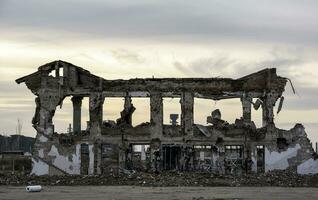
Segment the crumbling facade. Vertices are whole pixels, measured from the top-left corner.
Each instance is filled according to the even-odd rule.
[[[275,127],[274,118],[274,107],[276,103],[280,112],[284,99],[282,95],[287,82],[286,78],[277,76],[276,69],[266,69],[239,79],[219,78],[158,78],[119,80],[107,80],[92,74],[84,69],[63,61],[55,61],[39,67],[38,71],[16,80],[20,85],[23,81],[36,97],[36,110],[32,123],[37,132],[36,140],[33,153],[33,173],[38,175],[49,174],[101,174],[105,173],[132,170],[151,171],[174,170],[187,171],[202,170],[214,173],[230,174],[259,173],[277,169],[289,169],[303,173],[318,173],[318,161],[315,153],[302,125],[298,124],[290,130],[282,130]],[[194,105],[194,98],[200,98],[218,100],[233,98],[240,98],[242,105],[242,117],[233,124],[224,121],[220,110],[215,110],[207,118],[208,126],[195,124],[193,119]],[[72,96],[73,108],[73,132],[68,134],[59,134],[54,131],[54,125],[52,121],[56,108],[62,105],[63,101],[66,96]],[[181,110],[180,125],[174,123],[170,125],[163,124],[163,97],[180,98]],[[150,123],[144,123],[136,126],[132,126],[132,116],[135,108],[132,101],[133,97],[146,97],[150,99]],[[125,101],[121,116],[116,122],[103,120],[103,103],[110,97],[123,97]],[[89,120],[86,130],[81,130],[81,106],[83,97],[89,97]],[[263,126],[257,129],[251,118],[252,109],[262,109]]]

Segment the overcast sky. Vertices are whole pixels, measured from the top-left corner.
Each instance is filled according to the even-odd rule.
[[[286,86],[284,110],[276,117],[277,126],[289,129],[297,122],[304,123],[308,134],[313,141],[318,141],[318,64],[318,1],[312,0],[297,1],[293,0],[284,1],[278,0],[255,1],[231,0],[199,0],[195,1],[173,0],[166,1],[144,0],[137,1],[125,0],[56,0],[52,1],[34,0],[0,0],[0,117],[0,133],[14,134],[17,118],[23,120],[23,134],[34,136],[35,132],[30,123],[35,110],[34,97],[24,85],[17,85],[13,80],[33,72],[41,65],[54,60],[64,60],[85,68],[93,73],[106,79],[145,77],[230,77],[237,78],[264,68],[276,67],[279,75],[290,78],[296,87],[297,95],[292,94],[290,86]],[[207,115],[215,108],[222,108],[223,117],[231,121],[241,116],[240,100],[214,102],[196,100],[195,113],[196,122],[204,124]],[[64,131],[72,118],[71,105],[66,102],[62,110],[58,110],[55,120],[57,131]],[[136,100],[135,124],[149,119],[149,113],[145,111],[149,106],[147,100]],[[105,106],[105,118],[116,118],[121,110],[120,103],[110,99]],[[165,113],[179,112],[178,100],[165,100]],[[83,121],[87,120],[87,100],[84,100]],[[260,123],[260,113],[254,111],[253,116],[258,124]],[[167,114],[164,121],[168,122]]]

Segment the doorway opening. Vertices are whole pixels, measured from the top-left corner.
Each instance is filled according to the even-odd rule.
[[[263,145],[259,145],[258,147],[257,145],[257,173],[264,173],[265,171],[265,156],[264,147]]]
[[[119,148],[117,144],[103,143],[105,144],[101,144],[101,170],[102,174],[103,174],[116,171],[117,169],[118,171],[119,153],[118,155],[119,149]]]
[[[176,170],[180,169],[181,150],[181,146],[177,145],[162,145],[162,150],[163,166],[163,170]]]
[[[88,175],[89,167],[89,148],[88,144],[81,144],[81,167],[80,171],[82,172],[79,172],[83,175]]]

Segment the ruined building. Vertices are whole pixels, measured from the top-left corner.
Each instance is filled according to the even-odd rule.
[[[34,140],[34,138],[21,135],[12,135],[8,136],[0,135],[0,154],[4,152],[8,152],[19,151],[23,153],[31,153],[32,151],[33,146],[35,138]]]
[[[11,174],[13,173],[18,174],[22,173],[23,174],[27,174],[31,172],[32,164],[31,158],[31,154],[33,146],[35,140],[34,138],[21,135],[14,135],[6,136],[0,135],[0,173],[7,174]]]
[[[158,171],[169,170],[192,171],[209,171],[213,173],[229,174],[260,173],[277,169],[288,169],[302,173],[318,173],[318,161],[315,153],[302,125],[297,123],[291,130],[282,130],[275,127],[274,118],[274,106],[281,110],[284,99],[282,95],[288,79],[277,75],[275,69],[266,69],[238,79],[222,78],[154,78],[122,80],[108,80],[97,76],[82,68],[63,61],[55,61],[39,67],[38,71],[16,80],[19,84],[24,82],[35,96],[36,109],[32,123],[37,132],[36,140],[33,151],[33,168],[32,173],[39,175],[48,174],[100,174],[125,170]],[[222,111],[214,110],[207,118],[208,126],[195,124],[193,119],[194,105],[194,98],[200,98],[218,100],[233,98],[240,98],[242,107],[242,116],[232,125],[222,119]],[[72,95],[73,109],[73,132],[65,134],[59,134],[54,131],[54,125],[52,121],[56,108],[62,105],[64,98]],[[132,116],[135,109],[132,99],[137,97],[146,97],[150,99],[150,123],[144,123],[136,126],[132,126]],[[103,120],[103,104],[109,97],[123,97],[125,101],[121,116],[116,122]],[[180,97],[181,111],[181,117],[171,115],[171,125],[163,124],[163,97]],[[81,106],[83,97],[89,97],[89,121],[85,130],[81,130]],[[251,118],[251,109],[262,109],[262,127],[257,129]],[[180,120],[180,125],[176,124],[176,120]]]

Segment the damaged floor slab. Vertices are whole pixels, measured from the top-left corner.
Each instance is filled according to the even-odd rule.
[[[217,174],[239,174],[262,173],[278,169],[283,170],[290,170],[303,174],[318,173],[318,165],[317,156],[302,124],[296,124],[291,130],[283,130],[276,127],[274,121],[274,106],[278,107],[278,113],[282,110],[284,99],[283,94],[288,79],[277,75],[275,68],[265,69],[238,79],[224,78],[153,78],[122,80],[108,80],[97,76],[82,68],[63,61],[55,61],[39,67],[36,72],[15,80],[19,84],[24,82],[36,97],[35,102],[36,108],[32,123],[37,132],[36,140],[33,151],[33,166],[32,173],[38,175],[87,174],[102,174],[117,171],[130,170],[156,172],[173,170],[180,171],[205,171]],[[242,116],[232,124],[222,119],[222,111],[218,110],[211,111],[211,116],[206,116],[208,125],[195,124],[193,119],[194,111],[194,98],[210,99],[218,101],[235,98],[240,99],[241,103]],[[73,111],[73,130],[69,133],[57,133],[54,128],[53,117],[58,106],[62,107],[65,97],[72,97]],[[133,98],[149,98],[150,104],[150,121],[136,126],[132,126],[132,115],[136,109],[133,104]],[[113,97],[124,97],[124,105],[119,118],[115,121],[103,119],[103,105],[106,100]],[[163,101],[165,97],[180,98],[181,111],[180,126],[177,122],[179,116],[171,115],[171,125],[163,124]],[[85,130],[81,130],[81,109],[83,97],[89,97],[89,121]],[[251,116],[252,109],[262,109],[262,127],[256,128]]]

